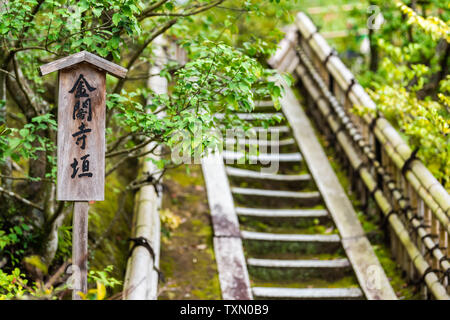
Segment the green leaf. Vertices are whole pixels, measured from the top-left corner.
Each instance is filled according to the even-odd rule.
[[[24,129],[19,130],[20,135],[25,138],[26,137],[30,134],[30,131],[28,129],[22,128]]]
[[[112,18],[112,21],[115,26],[117,26],[121,20],[121,15],[119,13],[115,13]]]

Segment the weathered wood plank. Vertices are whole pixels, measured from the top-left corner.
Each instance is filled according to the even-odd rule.
[[[296,142],[292,139],[273,140],[253,139],[244,139],[226,138],[224,142],[225,145],[232,145],[237,144],[241,146],[249,145],[268,146],[282,146],[291,145],[295,143]]]
[[[261,153],[258,155],[254,155],[252,154],[248,155],[248,160],[251,162],[258,162],[256,161],[265,162],[297,162],[302,161],[302,155],[299,153]],[[245,155],[244,153],[225,150],[223,154],[224,159],[227,160],[227,163],[241,160],[245,160]]]
[[[106,75],[104,71],[100,71],[85,63],[80,63],[75,68],[61,70],[59,74],[58,128],[58,172],[57,199],[68,201],[86,201],[93,200],[104,201],[105,151],[105,123],[106,101]]]
[[[346,253],[352,264],[360,285],[368,299],[396,299],[396,296],[369,242],[366,237],[352,205],[331,166],[326,155],[315,136],[314,130],[292,91],[283,80],[279,80],[285,89],[285,93],[281,99],[281,106],[291,126],[296,140],[312,175],[330,213],[341,235]],[[377,285],[373,287],[373,274],[376,269]]]
[[[293,260],[265,259],[251,258],[247,260],[247,264],[254,267],[275,268],[303,268],[307,269],[312,268],[331,269],[344,268],[352,267],[348,259],[342,258],[344,259],[319,260]]]
[[[238,215],[257,217],[266,218],[323,218],[328,216],[328,211],[323,209],[274,209],[258,208],[236,207],[236,211]]]
[[[359,288],[299,288],[301,289],[293,288],[286,288],[264,287],[254,287],[252,290],[254,295],[260,298],[273,299],[273,298],[284,299],[354,299],[358,299],[363,298],[363,294]]]
[[[263,232],[245,231],[241,231],[242,238],[246,240],[267,241],[293,242],[299,242],[322,243],[339,243],[341,238],[336,234],[286,234],[272,233]]]
[[[284,118],[282,113],[278,112],[274,112],[276,113],[235,113],[229,116],[236,116],[241,120],[268,120],[274,117]],[[218,119],[224,119],[226,115],[222,113],[218,113],[213,116],[217,118]]]
[[[120,66],[98,56],[86,51],[82,51],[72,55],[53,61],[40,67],[40,74],[44,75],[60,70],[71,67],[79,63],[83,62],[87,62],[92,65],[113,75],[120,78],[125,78],[127,73],[127,69]]]
[[[307,181],[311,180],[311,176],[308,174],[289,175],[285,174],[276,174],[261,172],[259,171],[242,169],[229,166],[227,166],[226,171],[228,175],[238,177],[256,179],[270,180],[279,181]]]
[[[72,237],[72,261],[73,287],[72,300],[81,300],[81,296],[77,293],[80,292],[86,294],[87,292],[87,271],[88,249],[88,218],[89,202],[74,202],[73,219],[73,229],[74,231]],[[78,270],[74,270],[74,268],[78,268]]]
[[[253,300],[245,259],[242,248],[242,242],[240,238],[234,237],[214,237],[214,247],[218,269],[220,283],[222,294],[222,299],[227,300]]]
[[[245,300],[252,299],[252,294],[250,288],[250,283],[243,251],[242,242],[240,238],[239,222],[235,211],[234,204],[221,154],[217,152],[202,158],[202,168],[207,190],[208,201],[212,218],[214,233],[214,247],[219,274],[219,278],[221,289],[223,299],[236,300]]]
[[[207,157],[202,158],[202,168],[206,186],[209,206],[210,207],[214,231],[214,235],[220,237],[239,237],[239,222],[235,210],[233,200],[225,170],[222,158],[220,153],[216,152],[208,155]]]
[[[230,189],[233,194],[259,196],[286,198],[309,199],[313,200],[320,199],[320,193],[315,191],[311,192],[289,191],[280,190],[258,189],[248,188],[234,187]]]

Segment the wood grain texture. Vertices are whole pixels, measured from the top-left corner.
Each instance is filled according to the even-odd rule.
[[[220,285],[222,294],[222,299],[229,300],[252,300],[252,296],[248,272],[244,255],[237,214],[235,210],[234,203],[224,165],[222,156],[218,151],[202,158],[202,168],[208,195],[208,201],[212,218],[214,233],[214,249],[218,268]]]
[[[68,68],[60,71],[59,78],[58,123],[58,171],[57,200],[76,201],[84,201],[93,200],[104,201],[105,149],[106,73],[98,70],[86,63],[81,63],[72,68]],[[89,98],[85,97],[76,98],[75,92],[69,92],[82,74],[86,80],[95,90],[91,91],[87,90],[91,103],[92,116],[90,122],[87,113],[83,119],[79,119],[76,115],[74,121],[74,108],[78,101],[82,104]],[[78,140],[83,134],[74,137],[73,134],[79,132],[81,126],[92,131],[85,133],[85,140]],[[84,161],[89,161],[89,171],[83,172],[83,166]],[[73,179],[74,170],[73,163],[77,164],[78,171]],[[92,173],[92,177],[86,176],[79,177],[83,173]],[[86,155],[90,155],[83,160]],[[84,143],[84,149],[81,148]]]
[[[244,254],[242,248],[242,239],[235,237],[214,237],[214,246],[218,268],[219,278],[223,300],[253,300]]]
[[[238,218],[236,214],[232,195],[222,158],[222,155],[217,152],[207,156],[207,157],[202,158],[202,168],[206,186],[208,192],[207,196],[212,218],[214,231],[214,236],[230,236],[239,237],[240,235]]]
[[[60,70],[74,66],[79,63],[86,62],[92,65],[92,67],[95,67],[105,71],[116,77],[121,78],[125,78],[128,70],[120,66],[98,56],[87,51],[82,51],[72,55],[53,61],[40,67],[40,74],[44,75]]]
[[[88,249],[88,218],[89,202],[74,202],[73,221],[72,250],[72,265],[78,267],[77,277],[74,282],[74,285],[72,293],[72,300],[81,300],[81,298],[78,294],[78,292],[87,293],[87,271]]]

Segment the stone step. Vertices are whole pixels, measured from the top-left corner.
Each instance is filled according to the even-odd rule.
[[[295,162],[302,161],[302,155],[299,153],[283,153],[281,154],[277,153],[261,154],[257,155],[249,155],[247,160],[257,162],[257,161],[264,162]],[[235,160],[244,159],[244,153],[224,150],[223,154],[224,160]]]
[[[252,290],[254,296],[261,298],[265,298],[269,299],[273,298],[278,299],[360,299],[364,297],[362,291],[358,288],[286,288],[264,287],[253,287]]]
[[[232,115],[236,115],[239,119],[244,120],[268,120],[274,117],[274,116],[282,118],[284,118],[283,113],[279,112],[274,112],[276,113],[235,113]],[[217,119],[223,119],[225,118],[225,114],[221,113],[218,113],[214,115]]]
[[[237,214],[243,216],[259,217],[264,218],[264,217],[273,218],[321,218],[329,216],[327,210],[321,209],[272,209],[254,208],[236,207],[235,209]]]
[[[227,174],[231,176],[238,177],[256,179],[270,180],[279,181],[307,181],[311,180],[311,176],[308,174],[293,175],[275,174],[258,171],[243,169],[233,167],[229,166],[226,166],[226,170]]]
[[[335,234],[326,235],[320,234],[278,234],[262,232],[257,232],[241,230],[241,234],[242,238],[246,240],[267,241],[293,242],[323,243],[339,243],[340,239],[339,235]]]
[[[251,258],[247,259],[247,266],[270,268],[304,268],[309,269],[314,268],[319,269],[328,269],[347,268],[351,266],[349,261],[346,259],[318,260],[290,260],[268,259],[262,259]]]
[[[320,193],[316,191],[310,192],[302,192],[292,191],[276,190],[260,189],[246,188],[236,187],[232,187],[231,190],[233,194],[247,195],[256,196],[275,197],[282,198],[292,198],[308,200],[316,200],[320,199]]]
[[[274,105],[273,101],[269,100],[262,100],[258,101],[255,101],[255,106],[258,107],[273,107]]]
[[[276,140],[254,139],[243,139],[227,138],[229,139],[225,139],[225,145],[236,145],[243,146],[248,145],[253,146],[257,145],[258,146],[271,146],[269,147],[284,146],[291,145],[295,144],[295,140],[292,138],[284,139],[280,140]]]

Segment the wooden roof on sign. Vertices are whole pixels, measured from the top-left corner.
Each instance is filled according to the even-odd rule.
[[[87,51],[82,51],[71,55],[54,61],[44,65],[40,67],[40,71],[41,75],[45,75],[62,69],[70,67],[79,63],[86,62],[107,72],[116,77],[121,78],[125,78],[128,70],[125,68],[111,62]]]

